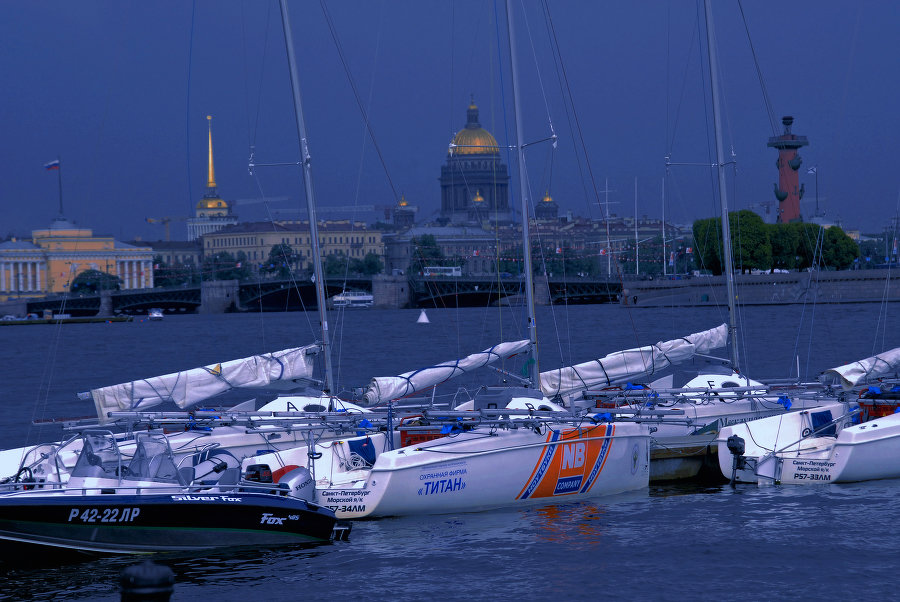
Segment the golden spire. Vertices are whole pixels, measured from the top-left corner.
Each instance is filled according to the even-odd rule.
[[[213,154],[211,131],[211,121],[212,117],[208,115],[207,118],[208,122],[209,136],[208,165],[208,188],[215,188],[216,186],[214,173]]]
[[[481,203],[484,202],[484,198],[481,194],[479,189],[478,189],[474,198],[473,197],[473,202],[477,203]]]
[[[547,202],[548,203],[553,201],[553,200],[549,192],[549,190],[547,190],[544,197],[543,198],[543,202]]]

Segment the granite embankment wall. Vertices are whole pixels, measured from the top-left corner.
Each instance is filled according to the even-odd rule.
[[[892,301],[900,301],[900,270],[857,270],[853,271],[831,272],[826,271],[752,275],[744,274],[735,276],[735,300],[742,305],[768,305],[806,303],[850,303]],[[713,276],[674,280],[635,281],[625,283],[620,301],[624,304],[642,306],[715,306],[728,304],[725,276]]]

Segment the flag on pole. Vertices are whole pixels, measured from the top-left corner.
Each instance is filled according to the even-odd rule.
[[[48,163],[44,164],[44,168],[48,170],[56,170],[60,169],[60,161],[57,159]]]
[[[817,166],[813,166],[809,168],[807,173],[810,174],[816,174],[817,172]]]

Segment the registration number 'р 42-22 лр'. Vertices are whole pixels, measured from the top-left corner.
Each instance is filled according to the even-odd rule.
[[[105,508],[101,509],[93,508],[84,509],[74,508],[69,511],[68,522],[79,521],[85,523],[112,523],[133,522],[140,513],[140,507],[128,507],[124,508]]]

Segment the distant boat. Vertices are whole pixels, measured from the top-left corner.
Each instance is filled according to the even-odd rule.
[[[163,320],[164,315],[162,309],[158,308],[151,308],[148,312],[148,316],[149,320],[154,321],[159,321]]]
[[[347,308],[371,308],[374,304],[374,298],[372,294],[364,291],[354,291],[344,291],[332,297],[332,306],[334,309]]]
[[[417,323],[430,323],[430,321],[426,314],[425,310],[423,308],[417,320]]]

